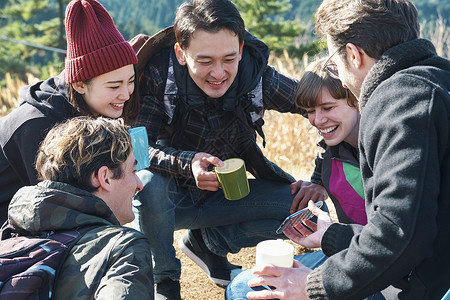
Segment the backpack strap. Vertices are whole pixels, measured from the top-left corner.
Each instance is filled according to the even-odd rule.
[[[164,58],[165,61],[168,61],[168,66],[163,69],[166,71],[166,81],[164,95],[164,102],[165,112],[168,117],[167,123],[170,125],[172,121],[174,113],[176,106],[176,100],[178,93],[178,88],[176,84],[173,62],[172,51],[170,51],[168,59]]]
[[[243,101],[246,102],[242,105],[244,109],[251,119],[249,122],[253,127],[262,139],[264,149],[266,144],[265,137],[262,127],[264,123],[263,117],[264,113],[263,93],[262,88],[262,78],[260,78],[259,82],[253,90],[248,93]]]
[[[72,247],[88,232],[98,227],[105,226],[105,224],[89,224],[91,225],[81,226],[71,230],[64,230],[53,232],[47,233],[47,238],[63,243],[67,246],[67,250],[65,256],[69,254]]]
[[[31,234],[27,231],[22,229],[16,228],[7,222],[2,226],[2,227],[0,230],[0,241],[3,240],[5,240],[12,237],[19,236],[27,236]]]
[[[45,232],[42,234],[37,236],[30,233],[30,232],[20,228],[15,227],[9,223],[5,223],[0,230],[0,240],[5,240],[9,238],[20,236],[38,237],[45,238],[50,238],[50,236],[55,234],[67,232],[72,232],[77,231],[80,235],[80,237],[90,230],[105,225],[103,224],[91,224],[84,226],[80,226],[74,229],[70,230],[53,231]]]

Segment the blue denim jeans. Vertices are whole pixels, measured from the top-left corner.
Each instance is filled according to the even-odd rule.
[[[259,291],[265,289],[265,287],[261,286],[250,288],[247,283],[250,279],[256,277],[252,273],[251,269],[242,272],[237,275],[230,283],[227,287],[225,291],[225,300],[240,300],[247,299],[246,294],[251,291]],[[295,256],[295,259],[300,262],[307,267],[311,269],[315,269],[321,265],[326,261],[328,257],[320,250],[314,252],[308,253],[301,255]],[[385,298],[379,293],[375,293],[377,294],[372,295],[364,300],[384,300]]]
[[[199,206],[194,203],[188,189],[178,187],[173,178],[167,178],[147,170],[142,170],[137,173],[144,186],[143,190],[136,195],[134,202],[138,228],[149,238],[153,259],[155,283],[167,278],[178,281],[180,274],[180,261],[176,258],[173,243],[173,234],[175,230],[184,229],[201,229],[203,238],[208,248],[217,255],[225,256],[229,253],[237,253],[241,248],[254,246],[261,241],[268,239],[287,238],[283,235],[278,235],[275,231],[281,223],[288,215],[293,198],[289,184],[271,181],[253,179],[249,179],[250,194],[242,199],[233,201],[225,199],[222,190],[216,192]]]

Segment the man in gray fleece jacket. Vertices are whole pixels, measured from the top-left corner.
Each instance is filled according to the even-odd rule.
[[[317,225],[308,223],[314,231],[309,231],[304,227],[290,234],[291,239],[307,247],[321,247],[328,258],[322,266],[312,270],[297,262],[292,269],[266,265],[252,270],[258,276],[248,281],[250,287],[266,285],[277,289],[248,292],[248,299],[362,299],[381,291],[385,299],[441,299],[450,286],[450,62],[438,56],[431,42],[420,38],[417,10],[409,0],[324,0],[316,14],[316,32],[327,40],[330,56],[324,67],[331,75],[337,78],[358,97],[361,114],[359,137],[360,162],[366,203],[367,225],[331,223],[328,215],[310,206],[319,219]]]

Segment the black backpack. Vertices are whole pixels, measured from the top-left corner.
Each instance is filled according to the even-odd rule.
[[[44,235],[38,236],[28,236],[21,233],[9,226],[5,226],[1,231],[0,250],[0,299],[4,300],[39,299],[51,299],[54,288],[55,281],[64,262],[71,249],[85,233],[94,228],[94,226],[90,226],[66,231],[50,232]]]

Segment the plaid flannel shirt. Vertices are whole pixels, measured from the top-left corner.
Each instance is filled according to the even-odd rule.
[[[194,155],[198,152],[206,152],[216,156],[223,160],[230,157],[239,157],[242,153],[242,149],[249,141],[255,143],[256,139],[255,131],[243,133],[250,126],[244,126],[230,116],[234,112],[225,111],[217,104],[219,99],[205,100],[204,104],[190,111],[193,116],[189,118],[188,128],[177,128],[176,130],[188,131],[188,145],[180,149],[159,143],[159,140],[171,137],[166,130],[169,119],[165,112],[164,101],[164,91],[166,80],[163,74],[167,73],[163,68],[167,66],[162,61],[160,54],[156,54],[148,63],[140,78],[142,106],[135,125],[147,127],[150,146],[149,152],[150,160],[150,169],[166,176],[176,177],[178,184],[195,187],[195,183],[191,169],[191,162]],[[262,76],[262,85],[264,109],[271,109],[281,112],[297,113],[306,116],[305,112],[294,105],[294,93],[297,81],[292,78],[284,76],[270,66],[266,66]]]

